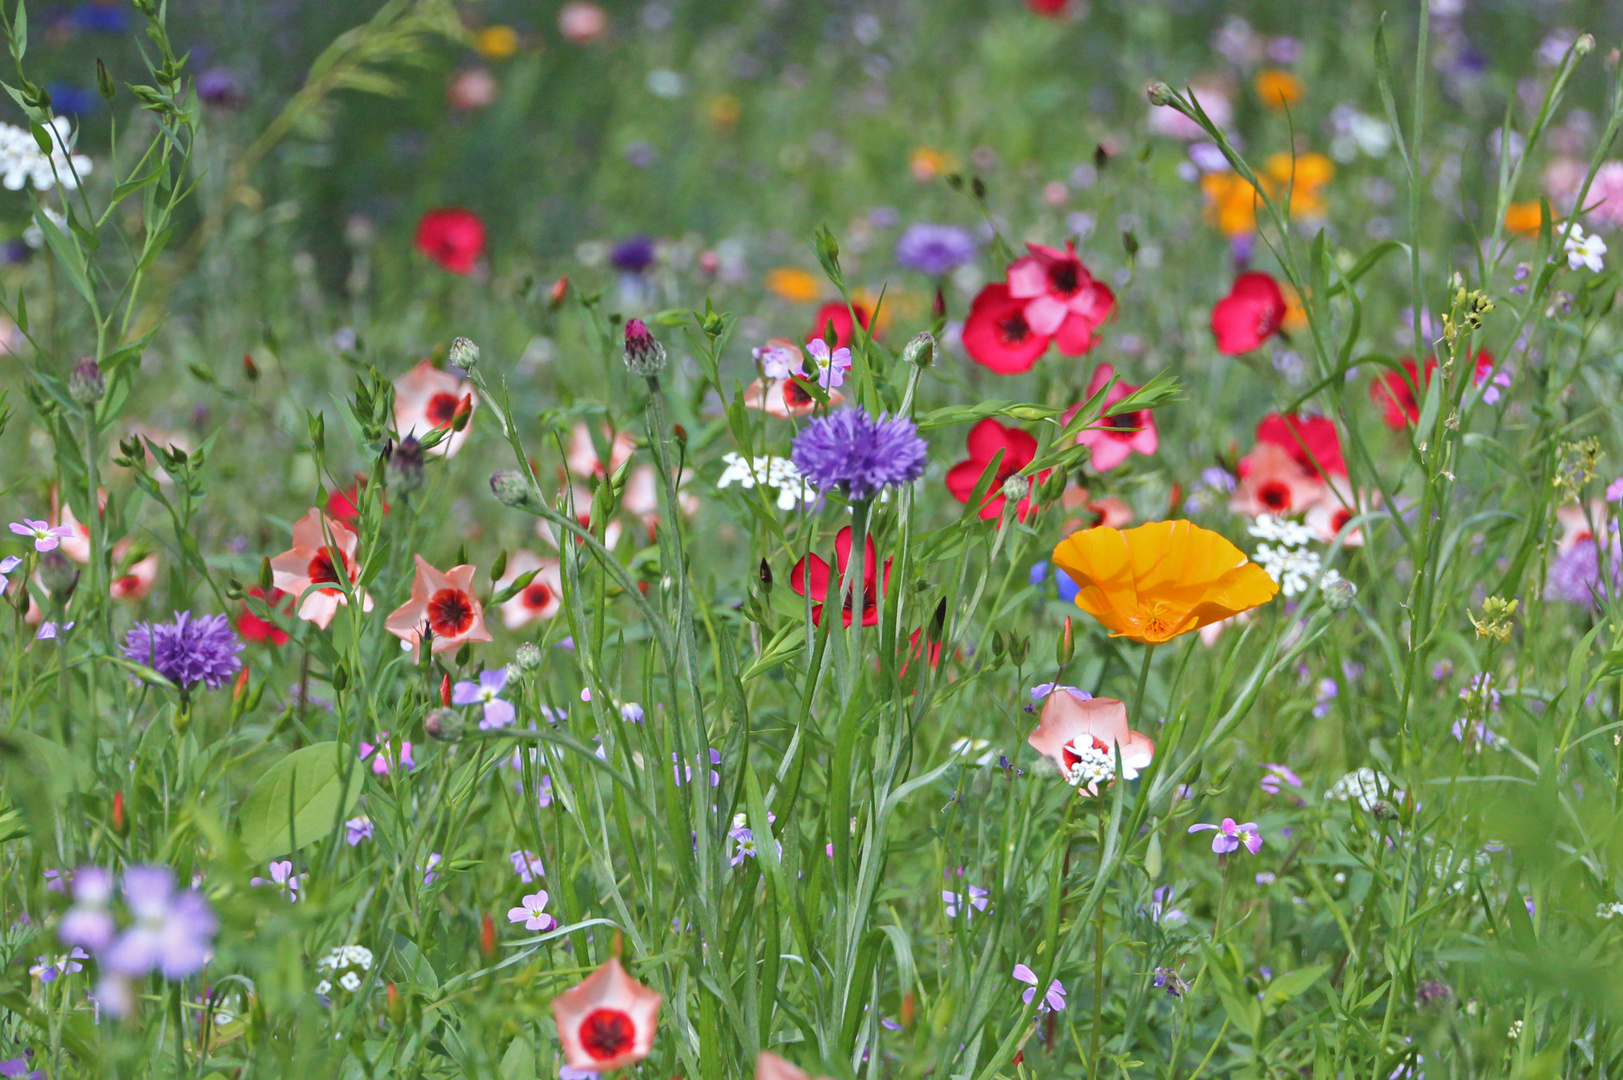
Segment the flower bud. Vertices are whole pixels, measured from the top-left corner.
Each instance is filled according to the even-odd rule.
[[[1322,590],[1327,606],[1333,611],[1344,611],[1350,608],[1355,602],[1358,590],[1355,584],[1343,578],[1326,583]]]
[[[120,838],[129,836],[129,823],[124,794],[121,790],[115,790],[111,810],[111,828]]]
[[[115,88],[110,74],[103,60],[98,58],[96,62],[96,80],[99,92],[105,101],[111,102],[115,95]]]
[[[1063,669],[1070,661],[1074,654],[1074,638],[1072,620],[1069,616],[1065,619],[1061,633],[1056,643],[1055,659],[1059,668]]]
[[[631,374],[647,378],[657,376],[666,366],[667,358],[664,346],[652,335],[643,321],[639,319],[631,319],[625,325],[625,337],[624,360],[627,369]]]
[[[1003,483],[1001,489],[1003,497],[1010,503],[1017,504],[1028,496],[1030,492],[1030,478],[1017,474],[1009,476]]]
[[[1592,34],[1585,33],[1578,37],[1574,44],[1574,56],[1580,58],[1592,52],[1595,46],[1595,40]]]
[[[497,953],[496,946],[496,930],[492,916],[487,912],[482,914],[480,937],[480,952],[487,961],[494,959]]]
[[[64,604],[75,590],[79,580],[80,574],[76,566],[58,551],[52,551],[39,556],[39,581],[54,599]]]
[[[465,728],[465,723],[460,713],[453,709],[443,707],[432,710],[424,719],[424,729],[430,738],[441,742],[454,743],[462,738]]]
[[[1450,986],[1441,980],[1432,979],[1422,981],[1416,986],[1415,1003],[1417,1010],[1440,1009],[1445,1008],[1452,1002],[1453,992]]]
[[[922,370],[929,367],[933,362],[936,350],[936,341],[929,332],[921,332],[911,339],[903,350],[902,357],[909,364]]]
[[[388,487],[402,495],[409,495],[420,489],[424,482],[425,452],[420,442],[413,436],[408,435],[391,445],[388,450]]]
[[[480,356],[480,351],[477,345],[469,338],[460,336],[453,339],[449,347],[447,358],[448,363],[470,373],[476,366]]]
[[[521,674],[527,674],[536,670],[541,666],[543,659],[541,648],[532,642],[524,642],[517,647],[514,654],[512,666]]]
[[[106,387],[104,375],[95,360],[87,357],[80,360],[73,369],[69,378],[69,394],[73,401],[82,406],[92,406],[99,402],[105,394]]]
[[[1150,104],[1157,106],[1171,106],[1176,99],[1174,93],[1169,85],[1163,82],[1157,81],[1152,83],[1147,87],[1146,92]]]
[[[541,504],[539,496],[527,478],[518,470],[502,470],[491,474],[490,483],[493,494],[503,505],[535,511]]]
[[[561,306],[567,297],[570,285],[570,279],[566,276],[557,279],[550,288],[548,296],[548,308],[555,310]]]

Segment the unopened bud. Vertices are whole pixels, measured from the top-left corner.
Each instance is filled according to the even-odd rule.
[[[420,442],[413,436],[408,435],[391,445],[388,451],[388,466],[387,471],[389,488],[402,495],[409,495],[423,487],[425,467],[425,452]]]
[[[1576,57],[1582,57],[1592,52],[1595,46],[1595,40],[1592,34],[1585,33],[1578,37],[1574,44],[1574,53]]]
[[[82,406],[92,406],[101,400],[105,394],[106,387],[104,375],[96,361],[90,358],[83,358],[74,366],[69,378],[69,394],[73,401]]]
[[[667,358],[664,346],[652,335],[643,321],[639,319],[631,319],[625,325],[624,363],[631,374],[646,378],[657,376],[666,366]]]
[[[114,792],[111,813],[111,825],[114,832],[121,837],[127,837],[129,833],[129,824],[124,795],[120,789]]]
[[[527,674],[538,669],[542,665],[543,655],[541,649],[532,642],[523,642],[515,649],[512,666],[522,674]]]
[[[504,470],[493,473],[490,479],[490,486],[495,497],[505,506],[535,511],[542,504],[539,496],[525,475],[516,470]]]
[[[902,357],[909,364],[920,369],[929,368],[934,360],[936,349],[936,341],[929,332],[921,332],[912,338],[903,349]]]
[[[1074,639],[1072,619],[1068,616],[1064,621],[1063,627],[1056,644],[1055,657],[1058,667],[1062,669],[1069,663],[1074,654]]]
[[[1416,984],[1415,1001],[1417,1010],[1438,1009],[1444,1008],[1452,1001],[1453,992],[1450,986],[1441,980],[1429,979]]]
[[[1030,492],[1030,479],[1020,474],[1015,474],[1008,477],[1004,482],[1001,490],[1004,497],[1008,502],[1017,504],[1026,499]]]
[[[96,62],[96,80],[99,91],[104,100],[111,102],[115,95],[115,87],[109,72],[104,62],[99,57]]]
[[[443,707],[432,710],[424,719],[424,729],[430,738],[441,742],[454,743],[462,738],[465,728],[465,723],[460,713],[453,709]]]
[[[477,365],[480,355],[480,351],[477,345],[469,338],[460,336],[453,339],[449,347],[447,357],[448,363],[464,370],[471,372]]]
[[[76,566],[58,551],[51,551],[40,556],[39,565],[39,578],[41,583],[54,600],[65,603],[75,590],[79,580],[80,574]]]
[[[764,592],[769,593],[773,586],[773,575],[768,561],[763,557],[759,563],[758,576]]]
[[[492,917],[488,912],[481,915],[480,950],[483,957],[488,961],[494,959],[496,955],[496,928]]]
[[[386,1009],[391,1023],[397,1027],[405,1023],[406,1017],[405,1003],[395,983],[391,981],[386,984]]]
[[[1170,86],[1163,82],[1158,81],[1150,84],[1147,88],[1146,93],[1150,104],[1157,106],[1171,106],[1176,99],[1175,95]]]
[[[560,307],[567,297],[570,285],[570,279],[566,276],[558,278],[549,289],[549,307],[555,310]]]
[[[1358,590],[1355,584],[1343,577],[1325,584],[1322,590],[1327,606],[1333,611],[1344,611],[1350,608],[1355,602]]]

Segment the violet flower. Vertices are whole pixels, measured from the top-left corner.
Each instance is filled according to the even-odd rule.
[[[1059,980],[1055,979],[1050,984],[1038,1009],[1040,1013],[1063,1010],[1066,1006],[1066,990]],[[1029,988],[1022,994],[1022,1001],[1027,1004],[1031,1003],[1036,993],[1038,978],[1035,972],[1024,963],[1015,965],[1011,976],[1019,981],[1028,984]]]
[[[269,862],[270,879],[257,877],[250,878],[250,886],[259,887],[273,884],[279,886],[284,896],[291,902],[297,902],[300,884],[299,876],[292,873],[292,862],[288,860]]]
[[[122,894],[134,921],[100,956],[104,970],[135,979],[156,970],[169,980],[181,980],[201,970],[207,960],[218,923],[204,896],[195,889],[177,890],[173,871],[167,866],[136,866],[126,869],[122,879]]]
[[[529,884],[536,878],[544,876],[544,869],[542,861],[536,854],[526,849],[511,852],[508,857],[514,873],[523,884]]]
[[[900,417],[892,419],[882,414],[877,420],[861,409],[847,409],[813,419],[793,442],[792,460],[808,482],[820,491],[839,490],[852,500],[868,500],[885,488],[910,483],[923,474],[927,456],[927,443],[919,437],[913,421]]]
[[[416,765],[412,756],[412,745],[409,741],[401,743],[397,754],[393,753],[388,731],[380,731],[377,737],[379,741],[376,745],[365,742],[360,743],[360,755],[363,761],[371,757],[371,768],[373,773],[380,776],[388,774],[391,770],[391,756],[397,761],[402,770],[409,771]]]
[[[986,912],[989,905],[989,890],[976,886],[970,885],[965,896],[944,889],[941,894],[947,917],[956,919],[961,909],[967,917],[972,917],[974,911]]]
[[[545,931],[553,929],[557,924],[556,919],[544,911],[549,899],[549,894],[544,890],[539,890],[523,897],[519,906],[511,908],[508,913],[509,923],[523,923],[526,930]]]
[[[362,815],[348,820],[344,823],[347,831],[347,841],[350,847],[358,846],[362,841],[371,839],[374,831],[374,825],[369,817]]]
[[[188,612],[175,612],[173,623],[137,623],[126,635],[123,652],[126,659],[150,667],[184,690],[200,682],[210,689],[219,689],[242,667],[238,654],[245,647],[225,615],[194,617]]]
[[[459,681],[454,685],[452,693],[452,704],[460,706],[483,704],[483,715],[478,725],[480,730],[491,730],[508,726],[516,720],[516,711],[513,705],[499,697],[506,684],[508,676],[506,667],[482,670],[477,682]]]
[[[58,929],[58,936],[63,943],[72,946],[81,946],[97,953],[113,941],[116,927],[109,907],[113,891],[112,875],[106,870],[92,865],[76,869],[71,878],[73,904],[63,916]]]
[[[1303,784],[1299,776],[1286,765],[1277,763],[1263,763],[1262,768],[1266,771],[1259,784],[1260,789],[1271,795],[1277,795],[1285,784],[1295,788],[1301,788]]]
[[[1263,845],[1263,841],[1254,822],[1238,824],[1231,818],[1224,818],[1220,825],[1203,823],[1190,826],[1187,832],[1192,833],[1209,830],[1215,830],[1217,834],[1213,837],[1212,851],[1221,855],[1233,852],[1243,845],[1252,854],[1258,853]]]
[[[61,539],[71,538],[73,534],[72,527],[64,525],[52,527],[45,521],[24,518],[22,522],[10,522],[10,531],[14,534],[32,539],[36,552],[43,553],[53,551],[58,547]]]

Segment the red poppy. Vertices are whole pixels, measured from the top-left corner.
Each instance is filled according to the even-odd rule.
[[[465,208],[445,208],[426,211],[418,222],[415,240],[416,248],[448,271],[459,274],[471,273],[484,250],[485,242],[485,228],[478,216]]]
[[[971,359],[999,374],[1017,374],[1029,370],[1049,346],[1051,338],[1034,332],[1025,313],[1028,301],[1013,296],[1007,284],[999,282],[985,286],[974,299],[962,332],[962,343]]]
[[[1098,342],[1094,332],[1114,313],[1115,297],[1109,288],[1096,281],[1075,253],[1073,241],[1062,250],[1028,242],[1028,254],[1009,265],[1006,278],[1011,296],[1024,302],[1024,319],[1036,334],[1052,338],[1065,356],[1082,356]]]
[[[920,657],[925,651],[924,630],[922,628],[914,630],[910,636],[908,650],[898,673],[899,677],[905,677],[911,661]],[[936,640],[928,642],[928,665],[931,670],[939,670],[944,642]]]
[[[1256,439],[1262,443],[1271,443],[1285,450],[1297,464],[1315,476],[1322,476],[1326,472],[1341,476],[1348,475],[1335,423],[1327,417],[1272,413],[1263,419],[1256,428]]]
[[[790,584],[795,594],[803,596],[809,594],[816,603],[812,612],[814,624],[818,624],[831,586],[838,592],[841,584],[825,561],[815,554],[810,554],[796,563],[791,573]],[[871,535],[866,538],[862,595],[862,626],[872,626],[878,623],[878,600],[881,589],[888,589],[891,559],[884,562],[884,584],[880,586],[875,545]],[[835,541],[836,573],[840,579],[846,575],[853,541],[852,529],[848,525],[838,533]],[[844,625],[851,626],[854,596],[846,599],[843,614]]]
[[[288,640],[288,635],[273,622],[257,616],[245,601],[236,621],[237,630],[242,639],[279,646]],[[256,585],[249,591],[249,595],[265,600],[273,609],[288,595],[273,587],[269,594]],[[292,601],[290,597],[282,608],[286,612],[291,613]]]
[[[1063,16],[1071,0],[1027,0],[1028,7],[1033,12],[1046,17],[1055,18]]]
[[[968,459],[953,466],[946,475],[946,486],[958,501],[967,504],[983,472],[1000,450],[1003,454],[978,515],[985,520],[1001,517],[1006,503],[1002,488],[1004,482],[1031,463],[1037,452],[1037,438],[1019,429],[1007,426],[987,417],[970,430],[967,441]],[[1018,517],[1022,522],[1035,507],[1030,494],[1018,505]],[[1047,478],[1046,471],[1033,481],[1034,485]]]
[[[1412,358],[1404,358],[1402,362],[1403,374],[1390,370],[1380,375],[1370,386],[1370,398],[1381,407],[1385,424],[1394,430],[1400,430],[1419,419],[1419,406],[1416,396],[1416,386],[1423,390],[1437,364],[1435,357],[1426,360],[1424,382],[1420,376],[1416,361]]]
[[[357,482],[344,490],[330,492],[326,504],[326,513],[330,516],[351,525],[359,519],[360,515],[358,504],[359,492],[365,481],[363,474],[357,474]],[[389,508],[386,499],[382,506],[383,513],[387,515]]]
[[[1214,305],[1211,318],[1211,326],[1219,352],[1228,355],[1238,355],[1255,349],[1280,330],[1287,310],[1285,299],[1280,286],[1270,275],[1260,272],[1247,272],[1236,279],[1228,295]]]
[[[814,318],[812,331],[806,337],[807,342],[825,337],[829,323],[833,322],[836,336],[835,348],[850,347],[853,333],[852,311],[855,311],[857,321],[865,330],[871,327],[872,313],[868,307],[860,303],[853,303],[848,307],[844,301],[837,300],[826,303],[819,308]]]

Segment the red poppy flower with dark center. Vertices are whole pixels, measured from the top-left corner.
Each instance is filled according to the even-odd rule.
[[[246,640],[279,646],[288,640],[288,635],[274,623],[255,614],[245,601],[235,623],[240,636]],[[273,588],[268,595],[262,588],[256,586],[249,590],[249,595],[265,600],[271,607],[277,607],[286,596],[280,589]],[[287,603],[281,608],[291,614],[292,606],[291,598],[287,598]]]
[[[815,602],[812,613],[814,624],[818,624],[831,587],[839,591],[848,568],[853,540],[852,530],[849,526],[838,532],[835,543],[836,565],[832,573],[827,562],[813,553],[803,558],[791,569],[790,586],[797,595],[811,597]],[[879,570],[873,537],[866,537],[862,589],[862,626],[874,626],[878,620],[878,600],[881,588],[887,590],[892,560],[885,560],[883,587],[879,582]],[[857,590],[853,589],[852,595],[844,597],[842,603],[844,625],[851,626]]]
[[[1256,429],[1256,437],[1259,442],[1270,443],[1283,449],[1304,469],[1321,479],[1326,472],[1343,477],[1348,474],[1335,423],[1327,417],[1272,413],[1260,421]]]
[[[344,579],[340,577],[333,559],[333,553],[329,547],[322,546],[310,560],[308,565],[307,576],[312,584],[323,585],[337,583]],[[352,581],[354,576],[353,570],[346,556],[340,551],[337,558],[347,572],[347,577]],[[326,588],[320,591],[330,594],[343,592],[338,588]]]
[[[1385,371],[1370,385],[1370,398],[1381,408],[1385,424],[1394,430],[1401,430],[1411,423],[1418,422],[1420,411],[1415,389],[1424,390],[1437,363],[1435,358],[1427,358],[1423,380],[1417,362],[1411,358],[1404,358],[1401,363],[1403,372]]]
[[[805,337],[807,342],[824,339],[829,323],[833,322],[836,338],[833,348],[849,347],[853,336],[852,310],[855,311],[857,321],[865,330],[871,327],[872,311],[865,305],[855,302],[848,307],[844,301],[830,301],[821,306],[815,314],[812,331]]]
[[[424,254],[448,271],[459,274],[471,273],[484,250],[485,242],[485,228],[476,214],[464,208],[445,208],[428,211],[419,219],[414,245]]]
[[[1287,309],[1283,292],[1274,278],[1263,272],[1249,272],[1236,279],[1228,295],[1215,304],[1211,316],[1211,326],[1219,352],[1228,355],[1238,355],[1258,348],[1269,338],[1280,331]]]
[[[608,1060],[626,1051],[635,1041],[635,1026],[629,1015],[620,1010],[609,1008],[598,1008],[589,1013],[582,1023],[580,1031],[581,1044],[590,1056],[598,1060]]]
[[[426,406],[426,415],[435,429],[451,426],[463,401],[453,394],[441,392],[432,396]]]
[[[429,627],[437,637],[453,637],[464,633],[472,626],[474,619],[474,606],[470,597],[464,592],[454,589],[440,589],[429,598],[427,610]]]
[[[974,299],[962,332],[962,344],[972,360],[1000,374],[1016,374],[1029,370],[1048,348],[1051,338],[1034,332],[1024,312],[1028,301],[1012,296],[1007,285],[1001,282],[986,285]]]
[[[998,518],[1002,514],[1007,500],[1002,491],[1003,483],[1029,465],[1036,456],[1037,444],[1035,437],[1019,429],[1006,426],[988,417],[976,424],[969,433],[967,442],[968,458],[952,467],[945,478],[946,486],[958,501],[967,504],[982,474],[999,451],[1003,453],[979,511],[979,516],[986,520]],[[1019,503],[1018,516],[1022,522],[1035,507],[1029,495]],[[1033,487],[1048,477],[1046,472],[1033,480]]]

